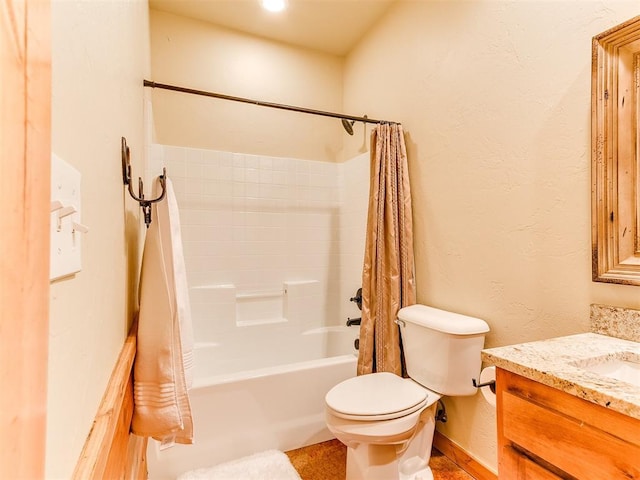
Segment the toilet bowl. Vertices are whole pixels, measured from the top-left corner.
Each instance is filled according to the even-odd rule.
[[[433,476],[428,466],[435,427],[435,409],[440,395],[430,391],[412,380],[403,378],[390,373],[382,372],[351,378],[335,386],[326,396],[326,422],[330,431],[347,447],[347,480],[432,480]]]
[[[327,427],[347,448],[346,480],[434,480],[429,466],[434,432],[437,401],[444,395],[455,396],[474,395],[477,391],[474,381],[479,375],[481,363],[480,355],[489,326],[482,320],[421,305],[414,305],[400,309],[396,322],[400,328],[409,379],[386,372],[373,373],[348,379],[333,387],[325,397]]]

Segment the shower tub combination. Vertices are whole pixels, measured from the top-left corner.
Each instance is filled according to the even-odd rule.
[[[269,449],[289,450],[328,440],[334,437],[325,426],[324,395],[336,384],[355,375],[357,359],[353,345],[357,332],[353,327],[339,326],[322,327],[304,330],[304,323],[272,319],[262,323],[255,321],[237,325],[235,335],[225,334],[230,343],[206,342],[196,343],[195,356],[194,387],[189,391],[194,422],[194,445],[175,445],[161,450],[159,442],[151,441],[148,450],[149,479],[154,480],[175,478],[186,471],[206,467]],[[235,295],[244,301],[275,296],[263,293],[252,295]],[[198,331],[198,315],[193,315],[197,338],[211,338],[206,332]],[[250,366],[246,353],[250,353],[255,367]],[[197,301],[193,305],[195,314],[199,309]],[[196,292],[195,299],[203,292]]]
[[[194,352],[194,386],[190,392],[194,429],[194,445],[175,445],[161,450],[158,442],[149,442],[148,465],[151,480],[174,478],[183,472],[213,465],[269,449],[289,450],[334,438],[325,425],[324,396],[336,383],[356,375],[356,352],[354,345],[359,329],[343,325],[347,316],[358,313],[340,289],[342,285],[359,285],[366,218],[366,188],[350,188],[368,173],[368,157],[364,154],[344,164],[253,155],[154,144],[149,152],[153,172],[166,167],[173,181],[179,208],[196,348]]]

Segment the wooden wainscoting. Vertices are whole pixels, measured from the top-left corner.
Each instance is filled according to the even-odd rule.
[[[146,458],[147,439],[135,436],[130,433],[130,428],[133,411],[133,392],[132,369],[136,351],[136,338],[137,324],[134,324],[125,342],[111,377],[73,475],[74,480],[103,479],[147,479]]]
[[[433,446],[476,480],[497,480],[499,477],[477,461],[458,445],[436,430],[434,438]]]

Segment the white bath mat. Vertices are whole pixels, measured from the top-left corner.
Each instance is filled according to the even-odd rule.
[[[210,468],[205,468],[189,471],[179,476],[177,480],[301,480],[301,478],[290,462],[288,457],[282,452],[277,450],[270,450],[224,463],[215,466]]]

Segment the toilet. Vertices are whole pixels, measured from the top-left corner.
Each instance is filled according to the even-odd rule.
[[[408,377],[404,378],[388,372],[373,373],[350,378],[334,386],[325,396],[327,428],[347,447],[346,480],[434,480],[429,464],[435,425],[437,402],[442,396],[469,396],[478,392],[472,381],[478,378],[481,366],[481,352],[489,326],[483,320],[437,309],[423,305],[414,305],[400,309],[396,322],[400,328]]]

